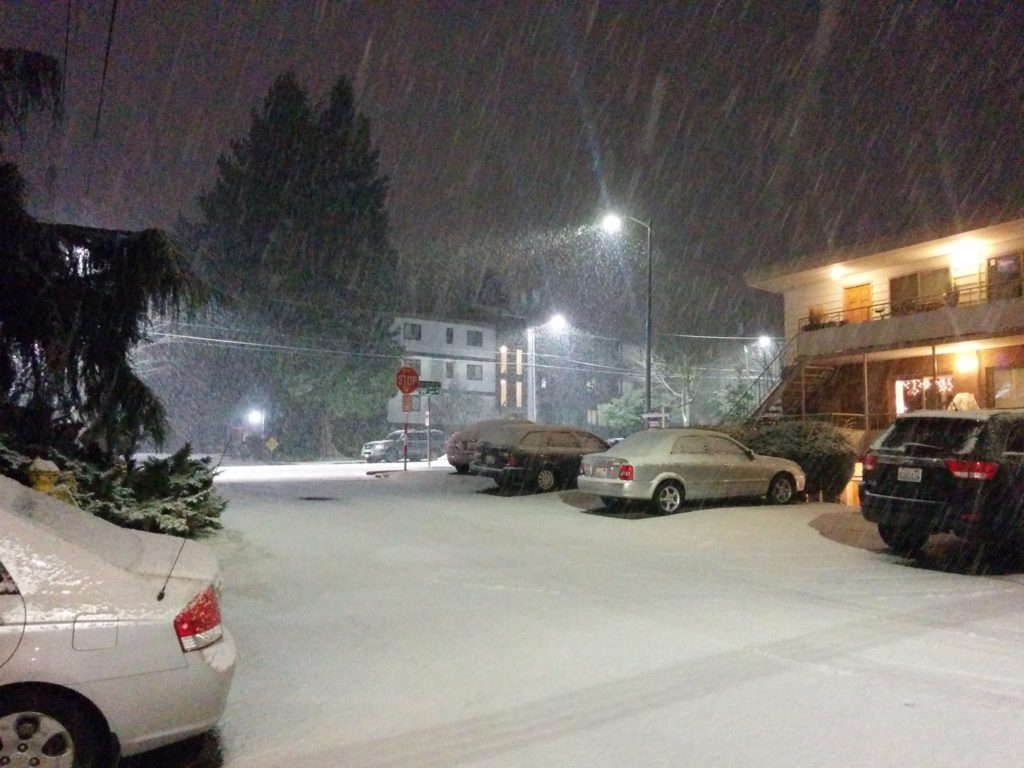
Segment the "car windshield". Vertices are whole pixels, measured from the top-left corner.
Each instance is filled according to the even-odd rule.
[[[907,453],[938,452],[957,454],[968,454],[974,451],[979,436],[984,428],[985,422],[981,420],[937,417],[899,418],[876,442],[872,448],[887,451],[899,451]]]

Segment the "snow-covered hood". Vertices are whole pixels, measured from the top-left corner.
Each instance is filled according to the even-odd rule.
[[[26,487],[0,475],[0,558],[29,602],[32,596],[48,596],[44,601],[52,608],[65,601],[70,609],[76,603],[118,603],[131,602],[149,593],[173,572],[173,579],[219,584],[220,572],[216,557],[202,544],[166,535],[129,530],[100,519],[89,513]]]

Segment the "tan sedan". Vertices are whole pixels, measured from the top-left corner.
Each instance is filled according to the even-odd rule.
[[[647,500],[655,514],[668,514],[678,511],[685,500],[722,499],[744,497],[766,497],[771,503],[784,504],[793,500],[805,489],[805,474],[798,464],[786,459],[759,455],[722,432],[694,429],[654,429],[632,435],[603,453],[583,457],[578,485],[580,490],[600,496],[608,505],[620,500]]]

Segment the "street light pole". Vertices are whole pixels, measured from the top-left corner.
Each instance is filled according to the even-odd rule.
[[[527,327],[527,353],[529,369],[529,374],[527,384],[527,420],[536,422],[536,331],[534,327]]]
[[[646,383],[646,413],[650,413],[652,408],[652,307],[653,283],[652,258],[652,231],[651,222],[649,218],[645,225],[647,232],[647,273],[646,336],[646,369],[645,373]]]
[[[602,226],[608,232],[614,234],[621,230],[623,219],[628,220],[641,226],[646,230],[647,238],[647,277],[645,378],[646,392],[645,401],[646,413],[650,413],[652,408],[652,388],[651,384],[652,374],[652,300],[653,293],[652,246],[653,233],[652,218],[644,221],[628,215],[619,215],[610,212],[603,219]]]
[[[537,327],[531,326],[526,329],[527,337],[527,353],[529,369],[529,375],[527,381],[527,418],[531,421],[536,421],[537,417],[536,344],[536,335]],[[542,327],[560,334],[565,331],[568,326],[568,322],[562,314],[556,312]]]

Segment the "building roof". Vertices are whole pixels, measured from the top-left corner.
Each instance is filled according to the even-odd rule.
[[[974,248],[976,252],[986,255],[996,255],[1010,248],[1024,248],[1024,217],[969,230],[906,234],[895,238],[826,251],[780,264],[752,270],[745,273],[745,280],[750,287],[778,293],[799,285],[816,282],[828,278],[834,267],[846,266],[861,271],[879,268],[897,263],[908,264],[954,253],[960,248]]]

